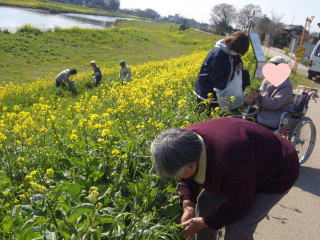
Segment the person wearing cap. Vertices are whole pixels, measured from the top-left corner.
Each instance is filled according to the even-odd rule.
[[[75,69],[67,69],[63,71],[58,74],[55,79],[56,81],[56,87],[59,87],[66,82],[69,84],[69,87],[73,86],[74,82],[70,81],[70,79],[69,79],[71,75],[75,75],[77,72],[77,70]]]
[[[132,81],[131,80],[131,75],[132,75],[130,67],[126,65],[125,61],[121,60],[119,63],[120,66],[119,79],[123,80],[122,81],[122,85],[123,83],[123,81],[128,82]]]
[[[94,73],[93,71],[93,86],[96,87],[100,85],[102,78],[102,74],[100,69],[97,65],[95,61],[91,61],[90,64],[90,65],[93,69]]]
[[[254,91],[249,93],[248,94],[245,100],[248,104],[256,103],[259,107],[260,110],[256,117],[257,123],[262,125],[272,130],[276,130],[278,127],[281,119],[281,115],[285,112],[289,111],[293,111],[293,103],[294,101],[292,84],[288,77],[282,84],[277,87],[272,84],[268,80],[264,79],[260,87],[260,93]],[[277,65],[282,63],[287,64],[287,61],[283,58],[279,56],[275,56],[269,60],[269,64],[270,63]]]
[[[183,237],[189,240],[193,239],[194,234],[197,233],[196,240],[210,240],[217,239],[218,229],[225,227],[225,233],[224,240],[253,240],[253,235],[258,223],[267,215],[270,210],[282,197],[286,195],[297,179],[299,174],[299,163],[297,153],[294,147],[290,142],[279,135],[255,123],[237,118],[225,117],[194,124],[184,129],[169,129],[159,134],[151,144],[151,153],[154,167],[162,177],[175,177],[180,179],[179,188],[183,211],[181,222],[184,227]]]

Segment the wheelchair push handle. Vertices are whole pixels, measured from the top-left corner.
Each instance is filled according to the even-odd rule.
[[[317,103],[316,97],[317,98],[318,97],[316,92],[314,91],[312,91],[308,93],[309,98],[313,100]]]

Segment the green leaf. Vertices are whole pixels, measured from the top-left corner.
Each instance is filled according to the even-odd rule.
[[[75,223],[78,218],[84,214],[88,214],[93,213],[95,208],[93,204],[88,203],[84,203],[74,208],[73,209],[69,217],[68,216],[68,221],[72,223]]]
[[[23,239],[33,239],[37,237],[39,237],[42,235],[39,233],[34,231],[33,227],[37,225],[42,223],[46,223],[47,219],[41,216],[34,216],[26,222],[25,223],[22,228],[23,228],[22,235]]]
[[[70,194],[73,199],[73,200],[77,200],[79,197],[81,193],[82,189],[83,186],[78,183],[74,183],[76,184],[72,184],[68,186],[68,190],[67,190],[69,194]]]
[[[45,223],[47,222],[46,218],[45,218],[42,216],[34,216],[26,222],[25,223],[23,226],[23,229],[32,227],[38,224]]]
[[[115,222],[113,217],[112,217],[108,215],[103,215],[98,218],[98,219],[101,224],[113,223]]]
[[[34,212],[34,210],[32,206],[30,205],[20,205],[20,209],[25,210],[30,212]]]
[[[64,239],[71,239],[71,235],[68,233],[64,231],[59,229],[58,231],[62,236]]]
[[[45,231],[45,239],[48,240],[57,240],[56,233],[55,232]]]
[[[0,189],[1,191],[9,187],[9,186],[13,186],[12,185],[10,178],[7,177],[4,173],[0,173]]]
[[[36,232],[32,230],[33,231],[29,231],[25,234],[22,234],[24,240],[33,240],[38,239],[43,236],[42,235],[42,234],[38,232]]]
[[[42,194],[37,194],[30,197],[30,199],[31,201],[36,203],[37,202],[41,200],[43,200],[43,198],[44,198]]]
[[[12,218],[8,216],[5,216],[1,223],[3,231],[5,232],[9,232],[12,228],[13,222]]]
[[[76,157],[73,157],[69,158],[70,163],[71,163],[76,166],[84,167],[86,164],[86,163],[83,159]]]

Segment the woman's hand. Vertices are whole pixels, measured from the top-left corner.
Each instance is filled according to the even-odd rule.
[[[188,240],[192,240],[195,234],[203,229],[208,227],[204,221],[205,220],[201,217],[196,217],[198,218],[193,218],[183,223],[182,224],[184,228],[184,230],[182,234],[182,237],[186,238]]]
[[[183,203],[183,214],[181,218],[181,223],[183,223],[195,217],[195,212],[194,203],[192,201],[188,200],[184,200]]]
[[[195,209],[191,207],[187,207],[189,208],[185,208],[183,214],[181,218],[181,222],[182,224],[195,217]]]
[[[256,91],[252,91],[248,93],[245,98],[245,102],[249,104],[252,104],[258,100],[259,95]]]

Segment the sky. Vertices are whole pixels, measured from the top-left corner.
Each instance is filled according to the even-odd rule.
[[[142,9],[151,8],[157,11],[161,16],[173,15],[177,13],[187,18],[193,18],[200,22],[209,22],[211,9],[217,4],[226,3],[234,5],[238,9],[239,9],[248,4],[252,4],[259,5],[261,8],[263,13],[270,17],[273,11],[277,15],[283,15],[282,21],[286,24],[304,25],[307,17],[315,16],[315,17],[311,25],[311,32],[315,31],[320,32],[320,28],[316,25],[320,22],[320,0],[267,0],[255,0],[251,1],[245,0],[192,0],[194,1],[188,0],[120,0],[121,4],[121,8],[138,8]]]

